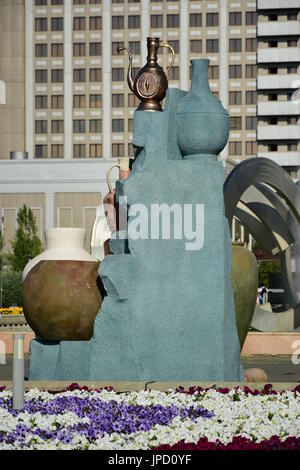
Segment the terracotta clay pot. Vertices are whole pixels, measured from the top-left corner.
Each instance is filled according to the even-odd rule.
[[[46,231],[45,237],[47,244],[47,249],[28,263],[23,272],[23,307],[26,320],[38,337],[45,340],[89,340],[92,335],[95,318],[101,306],[102,300],[97,284],[99,261],[88,253],[83,247],[86,234],[86,229],[62,228],[56,228]]]
[[[255,309],[258,283],[258,270],[255,256],[249,250],[238,244],[232,244],[232,262],[231,281],[233,292],[237,327],[240,344],[242,349],[251,324]]]

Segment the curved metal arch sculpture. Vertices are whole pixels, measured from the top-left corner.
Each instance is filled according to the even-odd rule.
[[[290,253],[290,246],[296,243],[300,250],[300,189],[280,166],[267,158],[257,158],[246,160],[235,166],[224,183],[224,190],[225,212],[231,228],[233,217],[236,216],[260,244],[260,241],[265,248],[280,254],[284,290],[290,304],[294,309],[294,328],[300,327],[300,302],[293,286]],[[257,190],[251,201],[251,196],[245,197],[246,191],[253,187]]]

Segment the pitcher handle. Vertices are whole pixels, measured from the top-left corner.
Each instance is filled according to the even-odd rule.
[[[167,68],[166,73],[167,78],[168,78],[169,72],[173,65],[174,65],[175,59],[175,53],[174,49],[170,44],[161,42],[159,46],[160,47],[164,47],[170,49],[172,54],[172,58],[171,62]]]
[[[109,192],[113,192],[113,189],[111,181],[111,171],[115,168],[119,168],[120,170],[120,164],[113,164],[108,170],[106,174],[106,179],[109,190]]]

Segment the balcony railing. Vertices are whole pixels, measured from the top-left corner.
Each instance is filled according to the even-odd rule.
[[[271,141],[282,140],[300,140],[300,126],[296,125],[264,125],[266,126],[259,125],[257,130],[257,134],[258,140],[267,140]]]
[[[300,21],[286,21],[282,22],[278,21],[271,21],[269,22],[264,22],[258,23],[258,36],[264,37],[265,36],[291,36],[296,35],[296,36],[300,35]]]
[[[272,160],[278,164],[282,166],[299,166],[300,164],[300,151],[298,152],[270,152],[264,153],[262,152],[258,153],[258,157],[262,157],[271,159]]]
[[[272,102],[262,102],[258,103],[258,116],[283,116],[285,115],[290,116],[295,116],[300,115],[300,102],[286,101],[276,101]]]
[[[259,49],[257,55],[258,63],[273,63],[300,62],[300,48],[294,47],[283,47],[281,48],[273,48]]]
[[[258,90],[283,89],[296,89],[300,88],[300,76],[296,74],[279,75],[270,75],[258,76],[257,82],[257,86]]]

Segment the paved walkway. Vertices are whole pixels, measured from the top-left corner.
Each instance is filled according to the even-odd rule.
[[[268,382],[300,383],[300,364],[296,365],[293,364],[290,356],[242,356],[242,363],[245,368],[260,368],[264,370],[268,377]],[[5,381],[12,380],[12,355],[7,355],[6,360],[6,364],[0,364],[0,381]],[[25,377],[28,377],[28,355],[25,355]]]

